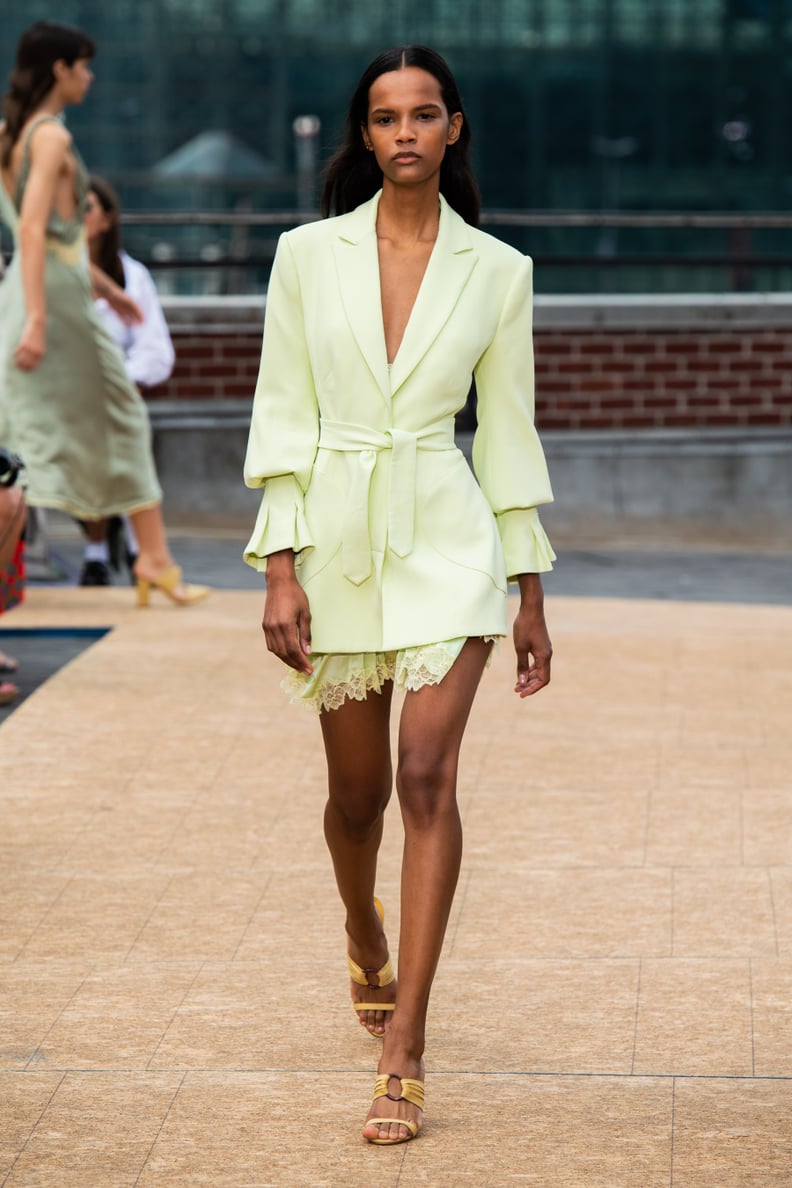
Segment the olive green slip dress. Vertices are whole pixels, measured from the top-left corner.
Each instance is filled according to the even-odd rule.
[[[18,239],[19,214],[30,165],[30,137],[41,122],[57,118],[45,115],[32,123],[26,135],[21,166],[13,200],[0,183],[0,217],[13,233],[16,250],[0,289],[0,442],[20,454],[27,470],[27,498],[30,505],[61,510],[87,520],[142,510],[160,503],[161,493],[151,452],[150,429],[145,402],[126,375],[122,356],[104,327],[94,305],[83,224],[83,213],[89,178],[77,151],[72,149],[76,164],[76,212],[68,220],[51,211],[46,232],[45,292],[46,302],[46,352],[39,366],[30,372],[18,369],[13,357],[25,324],[26,314]]]

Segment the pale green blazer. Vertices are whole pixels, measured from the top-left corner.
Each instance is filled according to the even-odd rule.
[[[534,424],[531,261],[510,247],[470,226],[442,199],[438,236],[396,359],[388,366],[383,329],[375,223],[379,194],[349,214],[297,228],[281,236],[269,286],[262,353],[245,464],[246,485],[265,489],[260,512],[244,557],[250,565],[264,570],[266,555],[286,548],[295,550],[298,576],[310,600],[313,653],[387,651],[464,636],[500,635],[506,632],[507,576],[550,569],[554,556],[535,509],[553,499],[545,462]],[[478,396],[478,427],[472,448],[477,481],[454,443],[454,417],[465,401],[474,374]]]

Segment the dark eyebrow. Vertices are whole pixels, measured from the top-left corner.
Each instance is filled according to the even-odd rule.
[[[426,110],[440,110],[440,105],[431,101],[431,103],[417,105],[413,110],[417,111]],[[396,114],[394,109],[388,109],[383,107],[372,109],[371,115],[380,114],[384,114],[391,115]]]

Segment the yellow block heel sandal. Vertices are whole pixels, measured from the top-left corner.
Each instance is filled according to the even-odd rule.
[[[361,968],[347,953],[347,960],[350,977],[356,984],[372,988],[382,988],[392,983],[395,979],[395,974],[389,957],[379,970],[372,968]],[[356,1012],[372,1010],[376,1011],[393,1012],[396,1003],[365,1002],[352,1003]],[[375,897],[374,904],[381,921],[384,923],[384,910],[380,900]],[[369,982],[368,974],[375,974],[377,978],[377,986]],[[367,1028],[376,1039],[383,1036]]]
[[[396,1074],[383,1074],[376,1077],[373,1101],[386,1096],[391,1101],[406,1101],[415,1106],[424,1113],[424,1082],[416,1079],[403,1078]],[[418,1135],[421,1128],[418,1124],[406,1119],[376,1117],[367,1119],[366,1126],[396,1123],[407,1128],[411,1133],[403,1138],[387,1139],[366,1139],[374,1145],[394,1145],[409,1141]],[[399,1081],[400,1087],[400,1096],[395,1096],[388,1091],[391,1080]]]
[[[179,566],[174,565],[156,578],[148,579],[136,576],[137,602],[138,607],[145,607],[149,605],[150,590],[154,588],[159,590],[178,605],[189,605],[203,599],[209,595],[210,589],[206,586],[186,583],[182,583],[182,571]],[[178,586],[183,586],[183,594],[177,593]]]

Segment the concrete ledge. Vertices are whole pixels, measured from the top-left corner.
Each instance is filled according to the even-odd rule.
[[[263,326],[265,303],[265,295],[249,296],[198,296],[182,297],[163,295],[161,302],[169,327],[174,334],[196,333],[208,328],[212,333],[260,333]]]
[[[694,332],[747,328],[760,329],[792,326],[792,295],[784,293],[761,293],[748,295],[736,294],[660,295],[538,295],[535,300],[535,329],[540,330],[596,329],[601,330],[676,330]]]
[[[634,529],[641,524],[663,523],[671,540],[713,532],[721,538],[755,536],[766,545],[784,540],[792,544],[792,432],[785,430],[732,430],[726,429],[546,433],[542,435],[556,500],[545,516],[547,524],[567,532],[602,531],[604,524],[618,530]]]
[[[538,331],[575,329],[715,331],[742,328],[760,329],[792,326],[792,295],[784,293],[760,293],[751,295],[733,294],[660,295],[654,294],[617,295],[535,295],[534,325]],[[262,329],[266,298],[259,296],[163,297],[162,302],[170,328],[176,334],[193,333],[206,328],[218,333],[258,332]]]
[[[603,531],[661,521],[682,535],[694,524],[698,532],[716,531],[789,535],[792,518],[792,431],[776,429],[710,431],[670,430],[545,432],[542,437],[557,499],[544,518],[559,532]],[[166,511],[178,517],[251,523],[261,497],[243,486],[242,473],[250,415],[250,401],[150,403],[155,457],[164,491]],[[461,432],[456,440],[469,458],[473,434]]]

